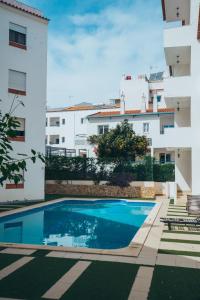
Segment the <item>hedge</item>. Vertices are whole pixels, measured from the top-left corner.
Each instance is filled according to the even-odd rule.
[[[103,160],[101,159],[76,157],[70,158],[62,156],[53,156],[46,159],[46,165],[45,174],[46,180],[93,180],[94,182],[98,182],[102,180],[109,181],[111,177],[115,174],[126,173],[131,175],[134,181],[154,181],[158,182],[175,181],[175,171],[174,164],[170,163],[166,164],[158,164],[155,160],[148,156],[141,162],[137,162],[109,159]]]

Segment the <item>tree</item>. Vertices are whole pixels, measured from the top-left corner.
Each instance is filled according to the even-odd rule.
[[[131,160],[135,161],[136,157],[141,157],[145,155],[148,151],[148,139],[144,136],[140,136],[136,135],[130,124],[129,124],[127,119],[120,124],[117,125],[115,129],[113,129],[108,132],[101,135],[93,135],[88,138],[88,142],[92,145],[97,145],[97,149],[96,151],[98,158],[107,158],[116,159]]]
[[[22,180],[23,180],[22,172],[27,171],[26,164],[27,160],[32,160],[33,163],[35,163],[37,158],[44,162],[44,156],[40,153],[30,148],[30,155],[24,154],[19,153],[13,157],[13,149],[10,138],[16,137],[16,131],[20,124],[16,118],[13,114],[19,105],[23,105],[24,106],[22,102],[17,100],[17,96],[15,96],[12,102],[9,112],[4,114],[0,110],[0,185],[3,186],[3,183],[8,180],[12,181],[16,184]],[[23,158],[19,158],[19,156],[23,156]]]

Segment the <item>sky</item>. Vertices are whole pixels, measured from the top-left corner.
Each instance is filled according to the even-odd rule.
[[[119,98],[119,85],[123,74],[130,75],[135,77],[141,74],[148,74],[152,69],[152,72],[160,71],[164,70],[163,38],[163,28],[161,4],[161,0],[22,0],[23,2],[39,9],[50,19],[48,35],[48,60],[47,93],[47,104],[51,107],[55,107],[68,106],[82,102],[102,103],[107,101],[112,98]]]

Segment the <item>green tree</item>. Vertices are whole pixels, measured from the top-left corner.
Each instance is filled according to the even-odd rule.
[[[121,159],[126,160],[130,160],[135,161],[136,157],[140,157],[145,156],[148,151],[148,139],[144,136],[140,136],[136,135],[130,124],[126,120],[117,125],[115,129],[111,129],[110,131],[101,135],[93,135],[88,138],[89,143],[97,146],[96,155],[97,153],[98,158]]]
[[[4,114],[0,110],[0,185],[2,186],[4,182],[8,180],[12,181],[16,184],[22,180],[23,180],[22,172],[27,171],[26,164],[27,160],[32,160],[33,163],[35,163],[37,158],[44,162],[44,156],[40,153],[30,148],[30,155],[26,154],[18,154],[13,157],[14,151],[13,153],[13,148],[10,139],[16,136],[16,131],[20,124],[17,120],[13,115],[18,106],[24,104],[20,101],[18,101],[16,95],[12,102],[9,112]],[[21,156],[24,158],[19,158]]]

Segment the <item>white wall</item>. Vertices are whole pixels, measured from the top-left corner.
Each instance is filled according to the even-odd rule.
[[[120,95],[124,94],[125,96],[125,110],[137,109],[135,110],[141,110],[143,106],[142,102],[142,98],[144,94],[145,97],[146,103],[146,108],[148,108],[149,92],[148,81],[144,78],[133,78],[130,80],[126,80],[126,77],[123,77],[120,84]]]
[[[44,153],[45,151],[45,120],[46,98],[47,43],[47,22],[43,20],[10,8],[8,9],[0,3],[0,92],[0,99],[4,100],[0,104],[0,108],[4,113],[9,110],[14,94],[8,94],[8,70],[11,69],[27,73],[27,96],[19,96],[19,99],[23,101],[25,107],[20,106],[14,114],[18,117],[25,118],[25,142],[11,142],[14,148],[16,153],[24,153],[29,154],[31,149]],[[0,201],[31,199],[44,199],[44,166],[40,161],[34,165],[28,162],[28,171],[25,175],[24,190],[6,190],[0,187]],[[27,27],[27,50],[19,49],[15,47],[9,46],[9,21],[19,25]]]

